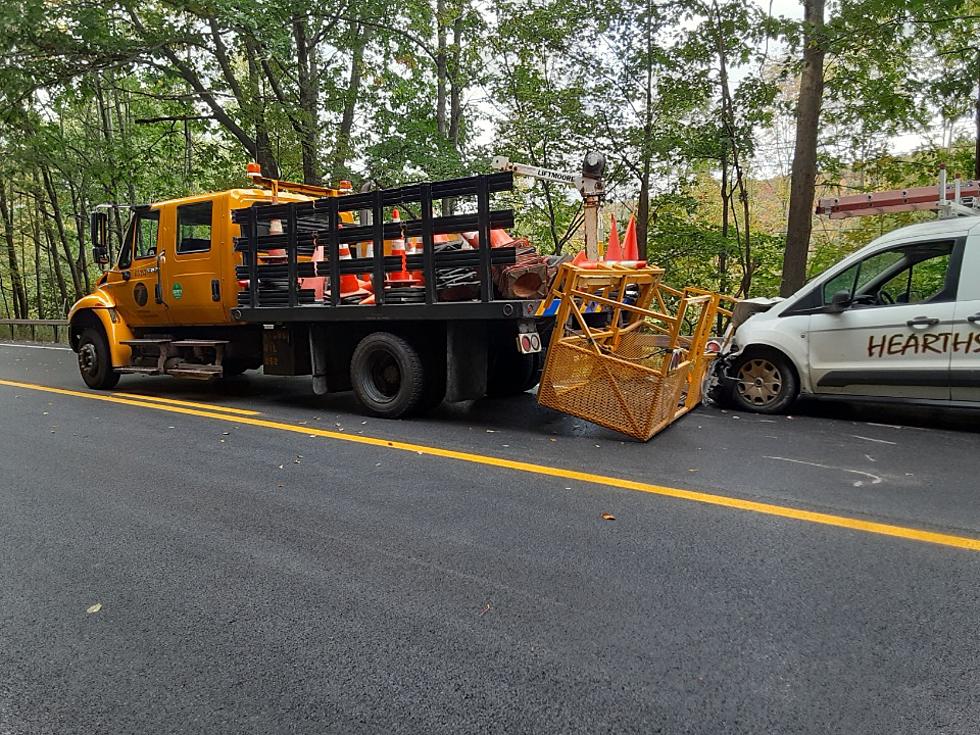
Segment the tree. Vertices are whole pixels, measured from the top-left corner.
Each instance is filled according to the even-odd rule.
[[[817,145],[823,96],[824,38],[824,0],[804,0],[804,48],[799,95],[796,113],[796,136],[791,177],[791,186],[785,251],[780,292],[781,296],[789,296],[800,288],[805,281],[807,260],[812,223],[817,170]]]

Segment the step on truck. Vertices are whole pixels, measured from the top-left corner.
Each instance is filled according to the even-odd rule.
[[[115,261],[99,279],[93,292],[76,303],[70,312],[70,344],[77,353],[81,376],[90,388],[111,389],[124,374],[167,375],[185,379],[216,380],[261,368],[267,375],[311,376],[314,394],[351,390],[369,414],[392,418],[422,412],[441,403],[523,392],[539,380],[551,319],[537,315],[540,298],[504,297],[498,275],[528,250],[500,235],[514,224],[513,210],[490,208],[495,195],[513,188],[513,173],[506,172],[354,193],[346,182],[333,189],[266,179],[250,164],[252,186],[134,207]],[[109,265],[107,211],[98,208],[92,215],[93,257],[104,267]],[[434,216],[443,199],[452,199],[463,213]]]

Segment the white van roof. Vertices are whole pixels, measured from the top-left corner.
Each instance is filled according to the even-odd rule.
[[[875,245],[901,240],[935,237],[963,236],[980,228],[980,216],[970,216],[941,219],[900,228],[887,233],[874,241]]]

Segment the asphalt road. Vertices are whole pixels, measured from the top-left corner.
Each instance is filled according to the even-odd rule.
[[[387,422],[359,416],[349,395],[314,399],[305,380],[256,376],[207,387],[164,379],[124,378],[116,391],[169,399],[169,403],[91,393],[78,379],[72,352],[0,346],[0,514],[0,735],[30,733],[974,733],[980,728],[980,551],[954,539],[980,539],[980,438],[975,414],[905,412],[812,404],[791,417],[767,418],[700,408],[645,445],[537,407],[533,395],[443,408],[425,420]],[[952,543],[915,540],[920,529]],[[673,489],[699,491],[697,497],[670,497]],[[59,393],[9,382],[70,390]],[[546,475],[520,462],[554,469]]]

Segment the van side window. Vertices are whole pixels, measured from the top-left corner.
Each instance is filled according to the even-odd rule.
[[[834,293],[846,290],[857,305],[880,306],[892,304],[911,304],[950,299],[949,269],[955,241],[927,243],[916,243],[877,253],[854,265],[825,283],[823,289],[823,304],[830,304]]]
[[[188,253],[208,252],[211,247],[212,225],[212,200],[198,203],[184,205],[177,207],[177,217],[178,235],[176,249],[177,254]]]
[[[940,300],[946,288],[947,276],[951,253],[942,253],[916,263],[896,275],[883,286],[882,290],[891,296],[896,303],[910,304],[925,303]]]
[[[135,235],[134,248],[134,258],[154,257],[157,252],[157,243],[160,215],[158,211],[144,211],[139,213]]]

